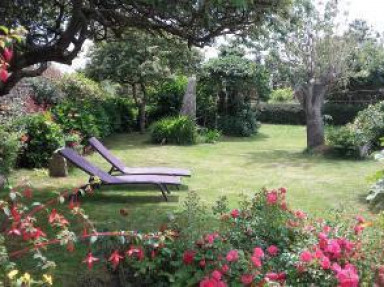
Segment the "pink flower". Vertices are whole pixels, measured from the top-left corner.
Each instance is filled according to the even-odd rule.
[[[266,194],[267,204],[269,205],[273,205],[277,203],[278,199],[278,193],[275,191],[271,191]]]
[[[252,256],[251,259],[252,262],[255,267],[259,268],[263,265],[262,264],[260,257]]]
[[[314,256],[316,259],[320,259],[324,257],[324,256],[323,252],[319,249],[318,248],[314,254]]]
[[[347,264],[344,269],[340,270],[337,274],[337,276],[336,276],[340,287],[358,287],[359,285],[359,277],[357,273],[356,269],[353,265]]]
[[[277,246],[273,245],[272,245],[268,247],[267,250],[268,254],[272,256],[276,256],[278,254],[279,250]]]
[[[281,187],[280,189],[279,187],[279,191],[283,194],[284,194],[288,191],[287,190],[285,187]]]
[[[253,249],[253,256],[256,257],[260,258],[264,257],[264,251],[261,249],[263,248],[257,247]]]
[[[245,274],[241,276],[241,281],[244,285],[248,285],[252,283],[253,279],[253,275],[251,274]]]
[[[360,224],[359,224],[355,226],[354,229],[355,234],[357,235],[361,234],[364,229],[364,227]]]
[[[320,262],[321,266],[324,270],[327,270],[331,268],[331,263],[328,257],[323,257]]]
[[[119,250],[118,252],[117,250],[113,252],[109,258],[108,261],[110,261],[115,269],[116,269],[116,268],[119,264],[119,263],[124,257],[120,255]]]
[[[6,69],[2,68],[1,70],[0,68],[0,79],[4,84],[8,79],[9,75]]]
[[[305,219],[307,215],[303,211],[299,210],[295,212],[295,214],[296,218],[301,219]]]
[[[226,260],[229,262],[234,262],[238,260],[239,259],[238,252],[237,250],[231,250],[227,253],[226,258]]]
[[[329,226],[325,225],[323,228],[323,232],[326,233],[328,233],[333,229]]]
[[[206,262],[205,259],[201,259],[199,263],[199,266],[203,268],[206,266]]]
[[[358,216],[356,216],[356,220],[357,220],[359,224],[360,222],[360,224],[365,222],[365,219],[360,215]]]
[[[13,56],[13,52],[12,49],[6,48],[4,48],[3,56],[6,62],[10,62]]]
[[[215,279],[211,278],[212,279],[208,278],[204,278],[199,284],[199,287],[216,287],[217,285],[217,281]]]
[[[183,261],[185,265],[189,265],[193,263],[195,255],[196,252],[191,250],[186,250],[183,255]]]
[[[308,251],[303,251],[300,255],[300,261],[308,263],[309,262],[312,260],[312,254]]]
[[[328,246],[326,248],[326,252],[330,253],[332,256],[332,258],[339,258],[341,255],[341,248],[337,240],[331,240],[328,242]]]
[[[224,264],[221,268],[221,272],[224,274],[226,274],[229,270],[229,266],[226,264]]]
[[[211,276],[218,281],[220,281],[222,277],[222,275],[220,271],[216,270],[212,272]]]
[[[232,217],[235,218],[239,217],[240,213],[238,209],[233,209],[230,214],[231,214]]]
[[[269,280],[273,281],[277,281],[279,277],[277,273],[271,272],[268,273],[264,276]]]

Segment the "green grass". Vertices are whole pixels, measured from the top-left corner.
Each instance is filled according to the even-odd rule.
[[[184,167],[192,170],[193,176],[182,180],[188,187],[178,191],[174,190],[168,203],[164,202],[157,188],[128,186],[117,188],[106,187],[92,196],[83,199],[83,207],[100,229],[126,230],[131,229],[146,231],[156,229],[166,218],[168,213],[180,209],[188,190],[195,190],[206,204],[211,204],[221,195],[227,195],[234,207],[241,193],[250,195],[262,187],[275,188],[283,186],[288,188],[288,200],[292,207],[321,216],[326,216],[330,208],[338,208],[342,206],[358,211],[367,212],[367,207],[364,200],[369,184],[366,178],[382,167],[380,164],[371,160],[359,161],[332,159],[304,154],[305,144],[305,128],[300,126],[263,125],[258,134],[251,138],[224,138],[217,144],[204,144],[193,146],[157,146],[148,143],[148,135],[132,134],[121,134],[112,136],[105,141],[106,146],[129,166],[157,166]],[[53,196],[53,191],[76,187],[88,181],[87,175],[76,169],[65,179],[50,178],[42,171],[18,170],[12,177],[12,181],[16,182],[22,178],[28,178],[35,189],[39,200]],[[61,260],[65,266],[60,272],[65,272],[79,265],[79,260],[72,260],[68,254]],[[107,171],[110,167],[98,154],[92,154],[88,159]],[[128,210],[128,216],[121,216],[119,212],[122,207]]]

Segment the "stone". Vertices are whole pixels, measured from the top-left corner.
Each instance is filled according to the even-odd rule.
[[[62,157],[59,153],[55,152],[54,153],[49,163],[49,176],[52,177],[67,177],[68,175],[68,165],[66,159]]]
[[[180,113],[180,115],[189,117],[193,120],[197,119],[196,118],[196,76],[192,76],[188,78],[188,83],[185,95],[184,96],[182,106]]]

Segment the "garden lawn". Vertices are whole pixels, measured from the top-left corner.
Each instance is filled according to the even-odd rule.
[[[146,231],[157,229],[166,220],[169,214],[182,208],[182,203],[187,194],[187,190],[195,190],[207,205],[212,204],[219,196],[227,195],[232,206],[236,205],[241,193],[249,195],[263,187],[274,188],[285,186],[288,190],[288,200],[294,208],[303,210],[319,216],[327,216],[329,209],[344,207],[357,213],[360,209],[364,213],[368,212],[364,200],[369,183],[366,178],[381,168],[380,164],[372,160],[360,161],[333,159],[304,154],[306,143],[305,128],[301,126],[263,125],[257,135],[251,138],[237,138],[225,137],[218,144],[204,144],[192,146],[161,146],[148,144],[148,135],[132,134],[120,134],[112,136],[105,140],[106,146],[129,166],[163,166],[188,168],[192,170],[192,177],[183,179],[184,184],[188,186],[178,191],[173,189],[169,202],[164,202],[160,192],[154,187],[127,186],[118,188],[106,187],[92,195],[83,199],[82,206],[100,229],[126,230],[131,229]],[[88,176],[75,168],[66,179],[49,178],[45,170],[19,170],[12,175],[12,183],[27,177],[36,190],[35,195],[38,200],[44,200],[56,195],[53,192],[77,187],[88,181]],[[64,275],[79,264],[78,254],[74,255],[76,259],[67,254],[60,259],[64,266],[58,273]],[[96,153],[88,159],[105,170],[109,170],[110,166]],[[120,215],[121,208],[125,211],[129,215]]]

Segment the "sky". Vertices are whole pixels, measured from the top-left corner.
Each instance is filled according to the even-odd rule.
[[[342,4],[342,9],[348,11],[348,15],[349,20],[359,19],[363,19],[367,21],[376,31],[383,33],[384,31],[384,0],[340,0],[341,6]],[[85,45],[82,53],[73,61],[72,66],[55,64],[55,66],[59,66],[60,69],[66,72],[72,72],[75,70],[84,66],[86,62],[86,60],[84,56],[89,45],[89,43]],[[207,47],[203,49],[206,58],[211,58],[217,56],[217,49],[214,47]]]

